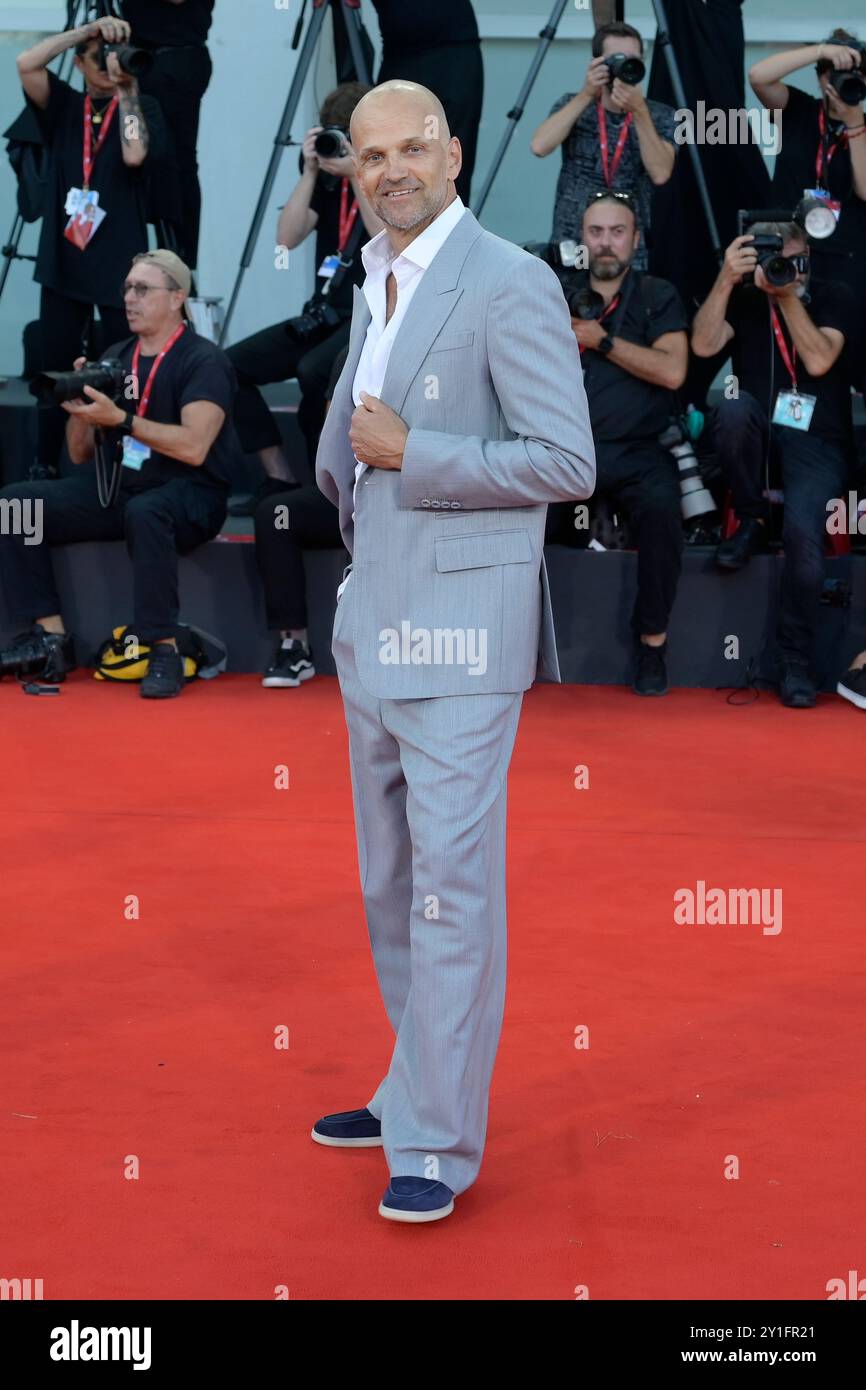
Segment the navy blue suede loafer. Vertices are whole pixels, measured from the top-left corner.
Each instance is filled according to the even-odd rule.
[[[324,1145],[339,1147],[370,1147],[382,1145],[381,1124],[367,1108],[342,1112],[338,1112],[324,1116],[316,1123],[311,1132],[312,1140]]]
[[[379,1214],[390,1220],[417,1223],[438,1220],[450,1214],[454,1207],[454,1192],[442,1182],[425,1179],[417,1176],[393,1176],[379,1207]]]

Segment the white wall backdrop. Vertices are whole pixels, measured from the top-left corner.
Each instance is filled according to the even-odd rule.
[[[290,0],[288,9],[276,7],[282,0],[217,0],[210,44],[215,74],[203,105],[199,153],[204,206],[199,266],[199,291],[228,299],[297,60],[290,44],[301,0]],[[558,154],[539,161],[527,149],[532,130],[560,94],[579,87],[589,57],[590,13],[571,2],[540,72],[483,215],[485,226],[515,241],[546,238],[549,233]],[[485,63],[485,100],[475,177],[477,189],[489,163],[553,5],[545,0],[475,0]],[[232,341],[300,309],[313,275],[311,244],[292,254],[288,271],[273,268],[277,207],[290,192],[297,175],[297,151],[285,151],[271,206],[232,324]],[[813,0],[746,0],[747,63],[774,47],[823,38],[835,25],[856,25],[853,3],[841,7],[836,0],[817,17]],[[65,5],[55,0],[0,0],[0,130],[10,124],[23,104],[15,68],[15,54],[64,24]],[[0,306],[0,372],[11,375],[21,371],[21,326],[36,315],[37,299],[30,263],[14,263]],[[335,82],[329,19],[321,49],[296,120],[295,139],[313,123],[319,101]],[[0,238],[5,245],[15,211],[15,179],[7,162],[0,165]],[[650,0],[627,0],[627,17],[649,37],[656,31]],[[362,16],[378,52],[378,26],[371,0],[362,0]],[[38,227],[26,227],[21,250],[35,251]],[[811,77],[805,72],[796,79],[811,89]],[[866,35],[866,14],[860,13],[861,30]]]

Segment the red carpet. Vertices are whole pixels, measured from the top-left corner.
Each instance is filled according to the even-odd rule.
[[[488,1145],[480,1176],[446,1221],[424,1228],[394,1227],[376,1214],[388,1178],[381,1150],[339,1153],[312,1144],[308,1129],[322,1112],[364,1104],[386,1068],[392,1039],[376,988],[358,890],[345,731],[336,679],[320,678],[298,691],[262,691],[253,677],[222,677],[162,706],[78,673],[59,697],[24,698],[8,680],[0,686],[3,1006],[0,1015],[4,1215],[0,1278],[43,1278],[45,1298],[269,1299],[285,1284],[292,1299],[572,1299],[579,1284],[595,1299],[824,1299],[827,1280],[864,1266],[864,919],[863,716],[831,696],[810,712],[784,711],[771,696],[739,709],[714,692],[677,691],[657,702],[614,688],[539,687],[527,696],[511,773],[509,812],[510,961],[506,1020],[493,1084]],[[673,894],[701,880],[709,887],[782,889],[783,929],[774,936],[758,925],[677,925]],[[575,765],[589,765],[589,789],[573,789]],[[289,766],[290,789],[274,790],[276,765]],[[129,894],[140,897],[139,921],[124,918]],[[138,1181],[123,1177],[127,1155],[140,1161]],[[578,1026],[589,1027],[590,1048],[574,1049]],[[279,1025],[289,1028],[289,1050],[273,1047]],[[731,1154],[739,1159],[739,1180],[724,1178]]]

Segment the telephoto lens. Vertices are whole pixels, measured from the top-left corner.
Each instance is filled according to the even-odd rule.
[[[834,88],[840,99],[845,105],[854,106],[862,102],[866,96],[866,80],[860,72],[835,70],[829,75],[830,85]]]
[[[610,86],[617,78],[630,85],[637,85],[643,81],[646,72],[645,65],[639,57],[619,53],[608,56],[606,60]]]
[[[43,405],[57,405],[80,398],[86,399],[83,387],[88,386],[116,400],[122,396],[126,380],[126,373],[123,364],[114,358],[97,363],[87,363],[78,371],[64,373],[58,372],[46,372],[36,375],[30,382],[30,393]]]
[[[348,132],[338,127],[328,127],[317,133],[314,139],[314,148],[317,155],[326,159],[335,159],[341,157],[345,152],[344,148],[348,141]]]
[[[100,52],[99,65],[104,71],[107,67],[107,57],[108,53],[114,53],[122,70],[129,75],[138,78],[147,74],[153,66],[154,60],[153,54],[144,49],[125,44],[103,44]]]
[[[603,296],[589,287],[584,286],[566,295],[569,310],[573,318],[584,320],[598,320],[605,309],[605,302]]]
[[[716,505],[711,493],[706,488],[688,431],[682,420],[674,420],[659,438],[658,443],[673,454],[678,467],[681,498],[681,513],[684,521],[688,522],[697,517],[708,515],[716,510]]]

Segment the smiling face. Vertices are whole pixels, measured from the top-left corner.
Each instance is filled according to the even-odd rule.
[[[587,249],[591,275],[598,280],[613,280],[624,274],[634,257],[640,238],[633,213],[625,203],[606,200],[590,206],[585,213],[583,221],[583,239]]]
[[[136,262],[131,267],[127,275],[124,290],[124,304],[131,332],[143,337],[159,334],[177,318],[185,297],[182,291],[172,287],[164,270],[158,265]]]
[[[351,137],[361,189],[382,221],[398,235],[397,240],[407,241],[424,229],[455,196],[454,183],[461,166],[460,144],[456,137],[450,137],[442,108],[432,94],[413,84],[401,83],[393,87],[386,83],[361,99],[352,116]]]

